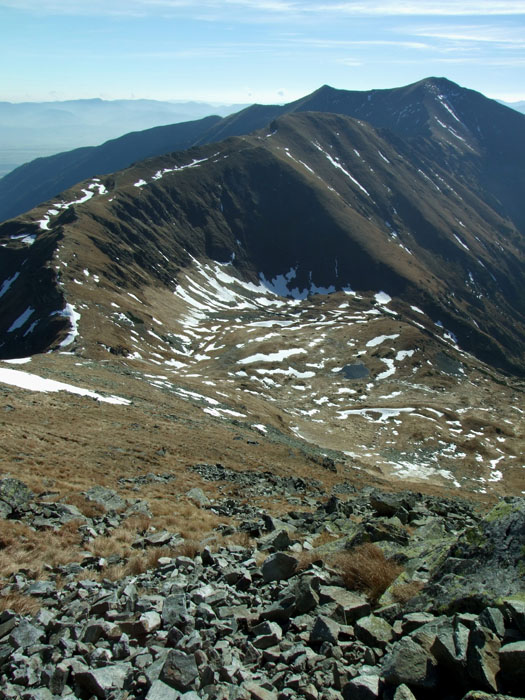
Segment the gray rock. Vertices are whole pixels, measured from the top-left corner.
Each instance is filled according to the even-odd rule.
[[[160,673],[159,679],[173,688],[182,692],[188,691],[199,675],[198,668],[193,655],[187,654],[174,648],[168,654]]]
[[[288,532],[284,529],[281,529],[271,532],[258,540],[258,548],[262,551],[269,551],[273,552],[286,550],[292,545],[292,541],[289,536]]]
[[[252,642],[253,646],[259,649],[266,649],[279,643],[282,638],[282,629],[277,623],[265,621],[256,626],[252,629],[252,633],[256,636]]]
[[[88,490],[85,495],[86,499],[102,506],[106,512],[123,510],[126,506],[126,501],[112,489],[109,489],[99,485],[95,485]]]
[[[449,671],[454,671],[461,674],[466,665],[468,645],[470,633],[470,629],[457,620],[441,626],[437,633],[432,649],[433,654],[440,664]]]
[[[37,644],[43,640],[45,635],[43,630],[24,619],[22,619],[16,628],[14,628],[9,637],[9,641],[12,647],[16,649],[26,649],[26,648]]]
[[[21,507],[25,505],[34,498],[34,493],[29,489],[25,483],[15,478],[8,477],[0,480],[0,500],[6,503],[10,509],[16,511]]]
[[[393,639],[393,630],[390,624],[385,620],[370,614],[369,616],[361,618],[355,623],[354,629],[357,639],[370,646],[384,649],[388,643]]]
[[[430,613],[419,613],[417,612],[404,615],[402,619],[402,628],[404,636],[408,634],[418,628],[434,620],[434,616]]]
[[[53,700],[53,696],[49,689],[45,688],[38,688],[23,692],[20,696],[21,700]]]
[[[0,500],[0,518],[2,519],[6,519],[13,513],[13,509],[12,508],[9,504],[4,501]]]
[[[520,631],[525,636],[525,600],[510,597],[503,600],[504,611],[510,621],[511,625]]]
[[[196,505],[203,507],[208,505],[211,503],[209,498],[207,497],[202,489],[198,487],[194,487],[187,492],[186,495],[189,500]]]
[[[390,653],[384,658],[381,669],[383,677],[389,684],[398,685],[402,683],[412,686],[426,688],[435,687],[437,679],[435,658],[411,637],[405,637],[395,643]]]
[[[123,662],[99,668],[85,670],[75,673],[75,683],[82,693],[89,693],[103,700],[106,700],[113,691],[119,690],[123,689],[126,681],[131,672],[132,667],[130,663]]]
[[[297,568],[298,562],[296,558],[283,552],[277,552],[269,556],[263,563],[261,568],[264,581],[267,582],[275,580],[281,580],[290,578],[295,572]]]
[[[164,530],[162,531],[146,535],[143,539],[143,543],[147,546],[156,546],[161,547],[170,543],[174,534]]]
[[[56,590],[56,585],[53,581],[45,580],[37,581],[32,584],[26,589],[25,593],[37,597],[42,597],[54,594]]]
[[[256,683],[252,681],[248,681],[242,684],[242,688],[249,693],[248,697],[252,700],[277,700],[277,693],[266,689]]]
[[[344,700],[376,700],[381,697],[381,681],[379,675],[360,675],[350,681],[343,689],[343,696]]]
[[[482,626],[487,628],[494,632],[498,637],[503,638],[505,634],[505,623],[503,614],[498,608],[488,607],[483,610],[479,617],[479,622]]]
[[[514,498],[499,502],[475,527],[467,529],[452,546],[432,576],[421,595],[432,609],[440,608],[450,613],[462,610],[480,612],[487,606],[493,605],[504,596],[511,596],[523,590],[523,580],[520,568],[522,561],[523,534],[525,530],[525,498]]]
[[[317,643],[328,642],[332,644],[337,644],[338,637],[341,629],[339,624],[333,620],[320,614],[316,619],[309,638],[310,643]]]
[[[400,684],[396,689],[394,695],[393,700],[416,700],[415,696],[409,688],[404,684]]]
[[[162,610],[162,624],[164,629],[169,629],[179,621],[183,617],[187,615],[187,608],[186,595],[184,592],[181,592],[170,595],[164,599]]]
[[[469,643],[467,653],[467,672],[472,679],[484,689],[491,691],[498,691],[498,684],[496,678],[499,671],[499,654],[501,642],[493,632],[481,626],[477,626],[470,632]]]
[[[180,692],[160,680],[155,680],[151,686],[146,697],[146,700],[178,700],[181,696]]]
[[[525,688],[525,641],[519,641],[503,645],[499,651],[499,658],[501,669],[501,675],[505,687],[515,692],[522,692]]]
[[[370,605],[364,596],[349,591],[339,586],[320,586],[320,603],[333,602],[336,604],[335,612],[332,616],[335,620],[343,624],[352,625],[357,620],[370,614],[371,609]]]

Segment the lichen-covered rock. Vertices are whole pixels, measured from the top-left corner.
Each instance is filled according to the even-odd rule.
[[[15,478],[8,477],[0,480],[0,501],[2,517],[6,517],[13,512],[16,513],[19,508],[25,505],[34,498],[33,492],[29,489],[25,483]]]
[[[424,591],[423,597],[427,607],[450,613],[459,610],[479,612],[499,599],[522,591],[525,587],[525,568],[523,564],[523,544],[525,537],[525,498],[513,498],[500,502],[475,526],[466,530],[450,548],[447,556],[435,572]]]

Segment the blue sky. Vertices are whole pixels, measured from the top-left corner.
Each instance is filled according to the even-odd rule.
[[[442,76],[492,97],[510,101],[525,100],[525,0],[353,0],[29,0],[0,0],[1,64],[0,100],[35,101],[94,97],[115,98],[190,99],[238,103],[291,101],[325,84],[339,88],[360,90],[401,86],[432,75]]]

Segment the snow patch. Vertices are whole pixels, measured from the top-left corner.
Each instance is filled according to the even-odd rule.
[[[43,378],[39,376],[18,370],[0,368],[0,382],[28,390],[46,393],[64,391],[75,394],[90,397],[102,402],[113,404],[128,405],[132,402],[128,400],[114,395],[107,397],[99,394],[93,391],[54,380]]]

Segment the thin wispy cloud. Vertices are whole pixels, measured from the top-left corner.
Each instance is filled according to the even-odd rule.
[[[513,27],[507,27],[503,28],[492,25],[475,25],[451,26],[439,25],[439,26],[410,29],[410,33],[416,36],[427,38],[432,38],[458,42],[486,43],[493,44],[525,47],[525,38],[522,29],[517,30]]]
[[[431,48],[429,44],[421,42],[398,40],[377,39],[355,40],[340,40],[312,38],[306,37],[304,38],[294,38],[289,41],[296,45],[305,45],[311,48],[326,49],[341,48],[364,47],[394,47],[419,50]]]
[[[261,17],[281,15],[306,16],[318,16],[322,19],[327,13],[351,16],[412,16],[416,17],[427,16],[468,16],[525,15],[525,0],[519,0],[414,0],[380,0],[337,2],[308,2],[304,0],[115,0],[109,2],[104,0],[0,0],[0,6],[43,14],[84,15],[159,15],[167,12],[171,14],[181,13],[196,16],[211,10],[226,18],[231,12],[248,13]]]
[[[525,2],[517,0],[440,0],[436,2],[417,0],[412,1],[394,0],[372,0],[368,2],[336,2],[314,3],[304,9],[311,12],[331,12],[359,16],[372,16],[376,15],[389,16],[477,16],[506,15],[525,15]]]

